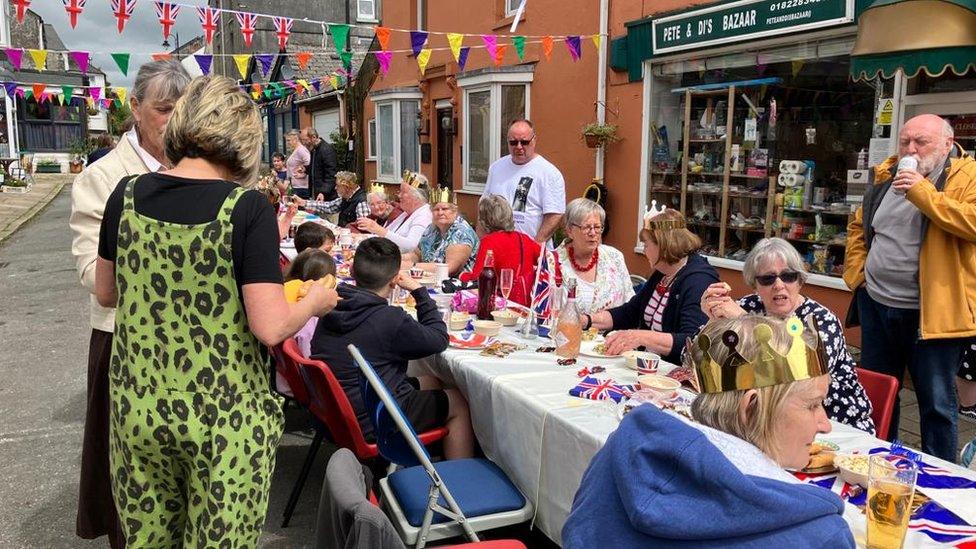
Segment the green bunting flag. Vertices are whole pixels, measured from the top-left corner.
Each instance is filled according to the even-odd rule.
[[[63,104],[70,104],[73,95],[74,87],[72,86],[65,85],[61,86],[63,97]]]
[[[344,67],[347,71],[351,71],[351,64],[353,53],[352,51],[340,51],[339,56],[342,61]]]
[[[337,51],[341,52],[346,49],[346,47],[349,31],[349,25],[343,24],[329,24],[328,26],[330,34]]]
[[[127,76],[129,65],[130,54],[126,53],[112,53],[111,56],[117,65],[124,76]]]
[[[525,36],[515,36],[512,40],[514,46],[518,57],[521,62],[524,57],[524,53],[525,43],[526,39]]]

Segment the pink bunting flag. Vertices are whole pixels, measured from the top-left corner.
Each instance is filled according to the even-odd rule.
[[[497,37],[494,35],[482,35],[481,37],[485,45],[490,58],[494,60],[496,57],[497,41]]]
[[[102,88],[98,87],[89,88],[89,95],[96,103],[100,100]]]
[[[68,53],[72,59],[78,65],[79,69],[82,73],[87,73],[89,65],[90,57],[89,52],[77,51],[72,51]]]
[[[382,76],[385,77],[389,71],[392,57],[392,52],[386,51],[381,51],[375,53],[376,58],[379,63]]]
[[[22,60],[24,50],[20,48],[5,48],[4,51],[8,59],[17,71],[21,70]]]

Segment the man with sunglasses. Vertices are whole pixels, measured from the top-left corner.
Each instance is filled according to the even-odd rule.
[[[899,153],[874,168],[873,181],[863,199],[863,204],[849,225],[844,280],[855,293],[857,318],[849,318],[849,324],[859,321],[862,328],[862,367],[902,379],[907,367],[919,404],[922,450],[949,461],[956,461],[958,412],[955,379],[965,346],[976,333],[976,221],[976,162],[966,154],[954,155],[953,127],[936,115],[921,115],[907,121],[899,133]],[[898,406],[896,402],[889,436],[898,437]],[[908,157],[915,159],[911,163],[899,162]]]
[[[499,159],[490,165],[486,186],[482,196],[501,195],[511,203],[514,216],[515,229],[532,237],[541,244],[547,242],[565,214],[565,184],[563,176],[555,166],[535,151],[537,139],[533,124],[530,120],[521,119],[511,123],[508,129],[507,140],[510,154]]]

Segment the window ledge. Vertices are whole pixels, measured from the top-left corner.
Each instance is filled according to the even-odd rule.
[[[514,19],[514,13],[507,16],[497,22],[495,26],[492,27],[492,30],[498,30],[503,29],[510,28],[512,23]],[[524,11],[519,20],[519,25],[523,24],[526,20]]]
[[[366,161],[375,162],[377,161],[377,157],[373,156],[371,157],[366,157],[365,159]]]
[[[377,19],[373,18],[357,17],[357,23],[374,24],[378,24],[381,22]]]
[[[483,195],[483,190],[463,189],[456,190],[456,194],[479,196]]]

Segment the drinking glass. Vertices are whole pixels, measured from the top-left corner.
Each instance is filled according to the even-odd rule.
[[[499,288],[503,298],[503,308],[507,308],[507,302],[513,286],[514,278],[514,270],[511,268],[504,268],[500,270]]]
[[[916,462],[903,457],[892,455],[872,455],[869,459],[869,477],[868,496],[866,508],[867,520],[867,548],[872,549],[901,549],[905,537],[910,516],[918,468]]]

